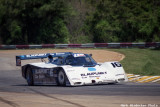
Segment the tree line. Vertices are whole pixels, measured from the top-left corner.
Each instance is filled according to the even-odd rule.
[[[160,41],[160,0],[0,0],[0,44],[35,44],[70,43],[89,43],[96,42],[100,43],[107,42],[156,42]]]

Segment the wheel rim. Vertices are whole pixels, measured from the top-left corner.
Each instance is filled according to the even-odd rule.
[[[61,85],[63,85],[65,80],[64,74],[61,70],[58,75],[58,80]]]

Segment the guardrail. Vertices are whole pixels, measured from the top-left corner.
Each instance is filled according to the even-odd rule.
[[[49,48],[145,48],[156,47],[160,47],[160,42],[154,42],[138,43],[131,43],[127,42],[129,43],[95,43],[79,44],[49,44],[33,45],[0,45],[0,49],[34,49]]]

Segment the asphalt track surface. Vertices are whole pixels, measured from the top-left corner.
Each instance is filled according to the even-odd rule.
[[[138,83],[121,83],[114,85],[95,85],[87,86],[69,87],[51,86],[28,86],[26,82],[21,76],[21,75],[20,71],[0,71],[1,72],[0,79],[0,91],[3,92],[10,92],[29,93],[36,93],[53,94],[72,95],[95,95],[110,96],[117,95],[122,96],[120,95],[127,96],[129,95],[134,96],[160,96],[160,85],[158,84],[144,83],[146,84]]]
[[[71,87],[49,86],[27,86],[27,85],[26,81],[22,78],[20,68],[14,67],[13,68],[14,64],[13,62],[14,58],[0,57],[0,63],[1,61],[0,70],[0,107],[19,107],[27,105],[29,107],[31,103],[30,101],[26,104],[23,103],[13,98],[17,95],[7,97],[6,95],[10,95],[13,93],[18,93],[17,96],[20,94],[27,95],[34,95],[38,96],[42,98],[50,98],[55,105],[55,107],[61,107],[65,106],[74,107],[98,107],[139,107],[145,106],[148,107],[160,107],[160,84],[150,83],[127,83],[121,83],[114,85],[103,85],[85,86]],[[45,103],[44,106],[35,105],[39,102],[34,102],[35,106],[40,107],[50,107],[50,105],[45,105]],[[57,102],[62,102],[57,104]],[[54,100],[58,100],[59,101],[54,101]],[[10,94],[7,93],[12,93]],[[32,102],[33,104],[33,99]],[[153,104],[151,105],[148,104]]]

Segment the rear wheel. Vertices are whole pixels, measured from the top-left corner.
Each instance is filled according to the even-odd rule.
[[[66,78],[67,78],[63,70],[61,70],[58,72],[58,76],[57,79],[58,85],[62,86],[66,86]]]
[[[26,79],[29,86],[33,86],[34,85],[33,76],[32,69],[29,67],[28,66],[26,73]]]

